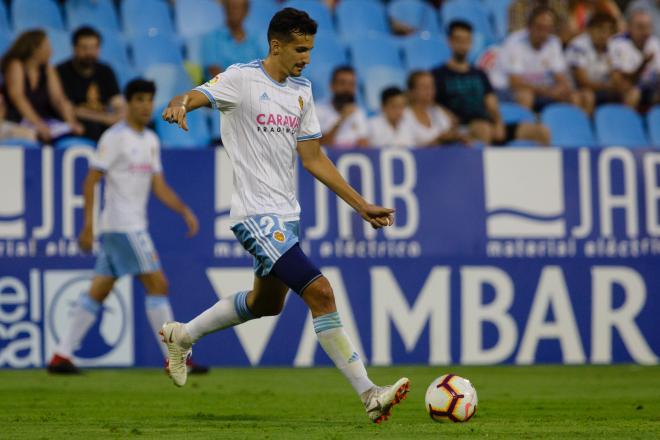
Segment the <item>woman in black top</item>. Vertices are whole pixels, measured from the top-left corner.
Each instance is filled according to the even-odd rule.
[[[84,130],[75,118],[72,105],[65,96],[56,70],[49,63],[51,52],[50,44],[44,31],[40,30],[33,30],[22,33],[14,42],[3,58],[0,67],[5,80],[2,90],[7,98],[7,120],[26,123],[34,127],[40,140],[44,142],[49,142],[55,138],[71,133],[80,135]]]

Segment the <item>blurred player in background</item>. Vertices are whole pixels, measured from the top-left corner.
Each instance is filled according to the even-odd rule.
[[[231,66],[206,84],[173,99],[163,113],[163,118],[187,130],[186,113],[209,104],[222,112],[222,138],[233,164],[235,193],[232,199],[231,216],[233,221],[232,232],[254,259],[255,278],[253,288],[221,300],[186,324],[170,322],[162,327],[163,339],[169,350],[170,374],[175,384],[181,387],[187,381],[185,364],[193,344],[206,334],[264,316],[277,315],[281,312],[289,288],[298,294],[311,310],[315,330],[320,344],[360,397],[371,420],[378,423],[389,418],[391,407],[404,398],[409,388],[408,378],[401,378],[393,386],[379,387],[370,380],[364,365],[344,330],[335,303],[333,291],[327,279],[303,252],[298,244],[300,207],[297,201],[294,178],[297,152],[305,169],[330,188],[375,228],[392,225],[393,210],[370,204],[348,185],[321,149],[319,140],[321,135],[309,81],[299,76],[310,61],[317,25],[305,12],[286,7],[272,18],[268,31],[270,50],[266,59]]]
[[[157,338],[162,325],[174,319],[168,296],[168,282],[160,266],[159,259],[148,232],[146,210],[150,191],[169,208],[182,216],[188,228],[188,237],[194,236],[198,230],[198,222],[196,216],[179,198],[166,182],[162,172],[159,141],[155,133],[147,128],[153,111],[155,83],[137,78],[126,86],[125,97],[128,104],[126,120],[114,125],[103,134],[84,183],[84,227],[78,240],[82,250],[88,252],[93,248],[93,210],[95,185],[105,177],[104,207],[97,226],[101,240],[101,250],[96,263],[95,274],[89,292],[82,295],[72,309],[68,331],[59,342],[48,368],[51,373],[80,373],[79,369],[71,361],[73,355],[96,320],[99,311],[117,279],[124,275],[137,275],[146,290],[145,306],[149,322]],[[196,366],[189,360],[188,367],[195,373],[209,371],[204,367]],[[167,368],[167,350],[163,349],[164,354]]]

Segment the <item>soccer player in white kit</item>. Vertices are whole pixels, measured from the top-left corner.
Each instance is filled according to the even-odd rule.
[[[137,79],[126,85],[125,96],[128,105],[126,119],[105,131],[100,139],[84,184],[84,226],[79,238],[79,245],[83,251],[90,252],[93,244],[93,222],[94,188],[101,179],[105,179],[104,205],[97,228],[100,233],[101,245],[90,290],[82,295],[72,309],[68,330],[59,342],[48,368],[51,373],[80,373],[79,369],[72,362],[73,355],[95,322],[103,302],[110,293],[116,280],[123,275],[137,275],[147,291],[145,306],[148,319],[157,339],[162,325],[174,319],[168,296],[168,284],[160,265],[159,259],[148,232],[146,210],[150,191],[169,208],[182,216],[187,226],[189,238],[198,232],[198,222],[194,214],[179,198],[167,183],[163,175],[160,157],[160,145],[157,135],[146,126],[151,120],[155,87],[154,82]],[[188,367],[196,373],[207,372],[207,368],[194,365],[189,361]],[[165,357],[167,366],[167,349],[159,343]]]
[[[389,417],[391,408],[404,398],[409,389],[409,380],[403,377],[391,386],[380,387],[371,382],[361,359],[345,332],[336,308],[333,291],[328,281],[302,251],[298,243],[298,224],[300,208],[295,196],[294,173],[297,152],[305,169],[330,188],[376,229],[393,224],[393,210],[368,203],[345,181],[321,149],[319,141],[321,134],[315,111],[310,82],[299,75],[309,62],[317,25],[305,12],[286,7],[273,16],[268,29],[269,53],[265,59],[232,66],[205,84],[173,99],[163,113],[163,118],[187,130],[186,113],[209,104],[222,113],[222,141],[232,161],[234,172],[234,191],[230,215],[233,221],[232,232],[254,258],[255,279],[252,288],[220,301],[187,323],[168,323],[163,326],[162,334],[169,351],[170,375],[176,385],[181,386],[187,381],[185,363],[193,344],[204,335],[260,317],[280,314],[289,288],[298,294],[311,310],[315,330],[320,344],[360,397],[371,420],[379,424]]]

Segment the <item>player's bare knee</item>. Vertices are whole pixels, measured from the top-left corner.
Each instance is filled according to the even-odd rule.
[[[334,312],[336,309],[334,294],[331,285],[325,277],[320,277],[307,287],[303,293],[303,298],[310,308],[314,316],[315,315],[320,315]]]

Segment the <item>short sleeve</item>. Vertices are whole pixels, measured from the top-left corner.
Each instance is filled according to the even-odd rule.
[[[312,93],[311,94],[311,87],[309,93],[306,99],[302,96],[299,96],[299,103],[302,109],[302,116],[298,133],[297,141],[302,141],[321,138],[322,134],[321,133],[319,121],[317,116]]]
[[[119,154],[118,142],[116,142],[115,136],[110,131],[106,131],[101,137],[98,143],[97,148],[90,162],[90,168],[92,168],[105,172],[111,167],[116,160]]]
[[[525,72],[524,58],[522,54],[522,50],[518,50],[514,42],[510,42],[504,46],[501,52],[502,64],[507,74],[521,74]]]
[[[201,92],[208,98],[212,106],[222,112],[230,111],[239,106],[241,100],[243,79],[243,75],[240,69],[234,66],[230,66],[225,72],[221,73],[202,85],[195,88],[194,90]]]
[[[491,82],[486,74],[483,70],[478,70],[478,73],[483,85],[484,89],[484,95],[486,95],[490,94],[494,92],[493,86],[492,86]]]

